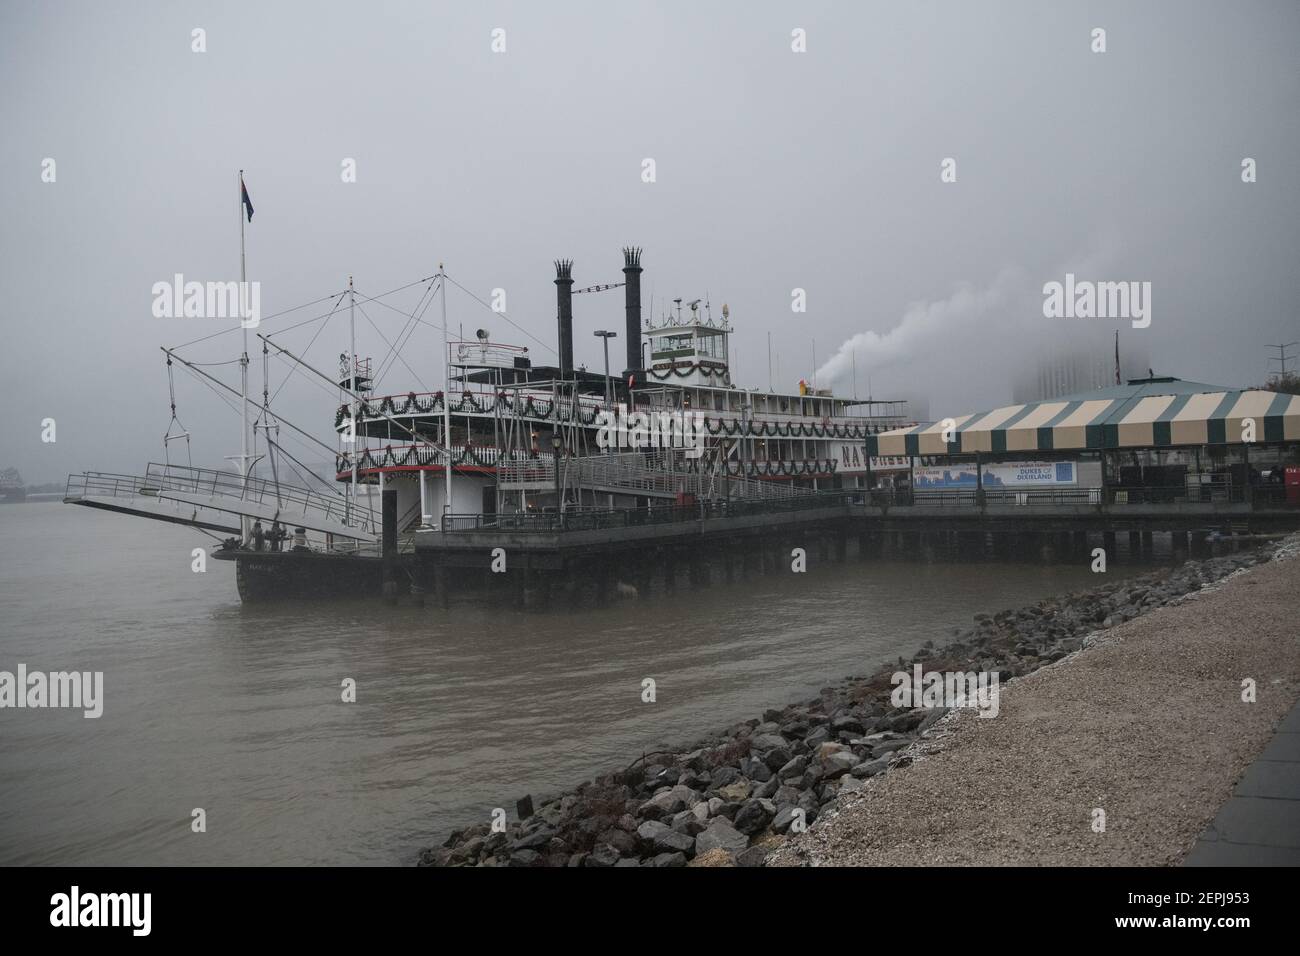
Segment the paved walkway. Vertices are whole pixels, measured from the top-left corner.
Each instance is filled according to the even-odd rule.
[[[1214,820],[1200,837],[1184,862],[1186,866],[1300,866],[1300,703],[1289,712],[1266,748],[1248,769]]]

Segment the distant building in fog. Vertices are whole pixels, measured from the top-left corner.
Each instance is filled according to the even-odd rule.
[[[1052,354],[1028,360],[1014,380],[1012,390],[1012,403],[1017,404],[1030,403],[1116,385],[1114,344],[1113,340],[1101,348],[1076,345]],[[1150,361],[1148,351],[1121,343],[1119,368],[1121,383],[1134,379],[1147,377]]]

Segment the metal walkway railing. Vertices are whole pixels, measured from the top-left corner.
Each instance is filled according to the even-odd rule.
[[[219,506],[221,510],[252,515],[263,511],[281,515],[286,522],[300,516],[335,525],[347,525],[374,533],[379,527],[378,517],[373,510],[359,503],[348,504],[341,495],[331,495],[300,487],[253,477],[245,479],[235,473],[196,467],[150,463],[143,477],[93,471],[70,475],[65,492],[65,500],[74,502],[87,498],[145,498],[181,500],[194,507]]]
[[[757,500],[791,499],[815,495],[812,490],[795,486],[789,482],[774,482],[711,474],[707,471],[669,470],[665,461],[657,457],[648,458],[640,453],[622,453],[611,455],[587,456],[561,459],[561,471],[566,487],[578,486],[602,492],[610,491],[670,498],[682,493],[694,495],[698,498],[727,498]],[[499,462],[497,474],[502,489],[520,488],[549,489],[555,485],[554,459],[548,454],[536,458]]]
[[[531,533],[586,531],[781,514],[826,511],[840,512],[854,497],[850,492],[824,492],[795,498],[762,500],[700,501],[693,504],[645,509],[572,509],[560,514],[552,512],[504,514],[450,514],[442,516],[442,531],[447,532],[473,532],[477,531]]]

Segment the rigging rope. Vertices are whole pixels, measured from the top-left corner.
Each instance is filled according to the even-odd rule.
[[[271,468],[277,503],[276,518],[283,506],[276,463],[275,450],[277,446],[271,437],[271,420],[274,416],[270,409],[268,393],[269,379],[269,350],[266,340],[263,338],[263,405],[259,415],[264,432],[267,446],[267,455]],[[255,421],[254,426],[254,443],[256,447],[256,437],[257,425]],[[279,424],[277,420],[274,426],[278,438]]]
[[[170,443],[174,440],[184,437],[186,444],[188,466],[192,469],[192,452],[189,432],[177,416],[172,359],[169,355],[166,361],[170,400],[171,417],[164,435],[165,465],[170,471]],[[179,428],[180,432],[176,436],[171,434],[173,425]]]
[[[307,346],[303,351],[304,356],[308,353],[313,344],[328,324],[329,319],[335,314],[341,304],[344,293],[339,293],[338,300],[329,313],[323,316],[319,316],[311,321],[325,320],[313,335]],[[298,371],[299,360],[296,360],[272,396],[272,401],[276,398],[292,376]],[[290,331],[286,329],[281,331]],[[264,341],[264,350],[266,343]]]
[[[427,385],[421,380],[419,376],[399,353],[395,353],[397,360],[401,361],[404,366],[411,374],[424,391],[430,391]],[[390,353],[393,349],[393,346],[383,334],[365,310],[358,307],[358,308],[369,323],[390,348]]]
[[[294,472],[302,482],[302,487],[309,490],[308,478],[319,483],[331,494],[340,498],[344,497],[343,493],[338,490],[336,482],[329,481],[319,476],[307,465],[295,457],[277,442],[276,447],[280,454],[290,462],[290,470]],[[297,469],[292,467],[293,463],[299,465],[307,475],[305,476]]]
[[[265,323],[272,319],[300,310],[346,293],[336,293],[293,307],[263,317],[260,323]],[[228,333],[241,330],[240,325],[229,328],[223,329],[175,347],[177,351]],[[425,277],[380,294],[380,296],[391,295],[427,281],[433,277]],[[291,326],[280,331],[287,331],[298,326]],[[310,319],[298,325],[306,324],[316,319]]]
[[[500,312],[492,309],[491,305],[483,300],[449,276],[445,277],[451,282],[494,314],[499,315],[512,326],[525,335],[532,339],[552,354],[557,354],[555,349],[520,326],[508,317],[505,312]]]
[[[400,354],[401,349],[409,342],[417,327],[421,322],[421,317],[433,301],[435,288],[441,285],[435,281],[430,283],[426,288],[416,306],[409,315],[401,313],[408,319],[396,337],[396,343],[390,347],[390,351],[381,362],[374,381],[376,388],[391,368],[394,355]]]
[[[362,314],[390,349],[380,364],[380,377],[386,375],[398,360],[426,392],[428,387],[400,353],[411,341],[418,324],[445,332],[450,331],[444,326],[425,321],[423,317],[439,291],[446,295],[444,281],[450,281],[482,306],[498,315],[511,326],[553,354],[556,350],[502,313],[492,309],[489,304],[455,280],[441,272],[444,282],[439,282],[439,275],[425,277],[373,296],[364,296],[357,304],[372,302],[403,315],[406,321],[394,341],[390,342],[364,308]],[[300,465],[306,473],[327,487],[331,486],[286,451],[279,442],[280,422],[269,406],[299,369],[302,359],[287,360],[284,355],[277,354],[277,358],[289,365],[289,370],[274,392],[269,395],[269,351],[264,339],[263,348],[264,380],[262,409],[252,427],[255,455],[259,424],[264,431],[273,474],[279,492],[276,453]],[[331,319],[338,311],[347,292],[339,292],[266,316],[263,323],[332,299],[334,304],[328,312],[278,330],[277,335],[323,320],[307,345],[308,352]],[[167,360],[172,417],[163,440],[167,451],[171,441],[184,437],[187,443],[187,457],[192,467],[192,451],[190,436],[176,414],[172,361],[169,355]],[[414,309],[410,314],[387,303],[381,299],[421,284],[425,287]],[[239,414],[240,408],[200,376],[200,381],[233,411]],[[196,339],[177,347],[183,349],[236,330],[230,327]],[[196,366],[221,366],[239,364],[240,359],[222,362],[192,363]],[[327,388],[310,379],[315,387],[334,398]],[[300,480],[306,480],[291,464],[290,468]],[[271,428],[275,429],[276,439],[271,438]],[[172,435],[173,425],[180,430]]]
[[[220,391],[214,384],[203,377],[196,370],[186,369],[194,376],[197,381],[205,387],[236,416],[240,416],[241,412],[235,400]],[[295,442],[300,448],[309,449],[316,454],[317,450],[308,445],[299,437],[295,434],[290,434],[289,440]],[[282,453],[287,454],[282,448]],[[324,443],[319,443],[324,447]],[[332,449],[327,449],[333,453]]]

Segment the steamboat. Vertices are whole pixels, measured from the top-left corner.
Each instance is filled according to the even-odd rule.
[[[136,476],[91,472],[69,476],[65,502],[191,526],[220,542],[212,557],[233,563],[243,601],[406,592],[417,595],[458,586],[428,556],[457,535],[495,533],[504,545],[530,533],[626,528],[724,513],[772,514],[813,504],[824,494],[855,494],[908,470],[908,459],[867,458],[867,436],[910,424],[905,402],[839,397],[802,381],[789,391],[740,387],[733,379],[730,356],[731,312],[725,304],[716,317],[708,300],[677,300],[657,318],[642,317],[642,251],[623,249],[622,281],[576,289],[572,261],[555,261],[556,360],[546,364],[526,345],[499,341],[492,328],[479,328],[472,338],[449,334],[448,288],[461,289],[495,321],[509,321],[440,269],[420,282],[421,298],[406,323],[376,372],[374,358],[357,355],[355,311],[384,297],[360,297],[353,285],[329,298],[330,316],[349,315],[349,346],[327,370],[303,350],[288,348],[281,334],[257,331],[265,370],[275,361],[329,389],[336,396],[329,442],[274,412],[265,383],[260,405],[248,392],[248,328],[238,388],[220,381],[180,349],[164,348],[169,377],[182,368],[237,401],[244,425],[235,470],[205,469],[171,462],[173,448],[190,438],[177,417],[174,385],[165,459]],[[376,382],[395,368],[394,354],[420,322],[442,332],[442,389],[387,393]],[[623,289],[622,329],[575,327],[574,302]],[[285,447],[286,430],[331,454],[331,472],[321,476]],[[604,368],[598,372],[574,365],[574,335],[585,332],[603,338]],[[610,367],[610,338],[625,347]],[[442,323],[424,321],[437,302]]]

